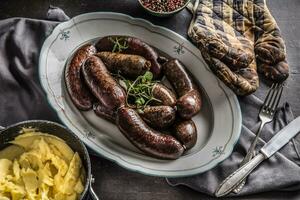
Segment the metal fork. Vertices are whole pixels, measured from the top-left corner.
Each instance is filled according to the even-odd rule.
[[[262,130],[265,124],[270,122],[272,121],[280,100],[282,94],[283,88],[283,84],[275,83],[273,83],[268,93],[259,113],[259,118],[261,122],[259,129],[247,153],[247,154],[241,163],[241,166],[245,164],[251,160],[255,154],[255,148],[259,138]],[[237,186],[232,192],[236,193],[240,192],[245,184],[246,180],[246,179],[238,185]]]

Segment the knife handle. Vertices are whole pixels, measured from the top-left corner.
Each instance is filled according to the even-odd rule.
[[[229,193],[239,184],[259,165],[262,161],[266,159],[264,155],[261,153],[260,153],[254,157],[254,158],[244,165],[242,166],[226,178],[220,185],[216,191],[215,194],[216,197],[221,197],[226,195]]]

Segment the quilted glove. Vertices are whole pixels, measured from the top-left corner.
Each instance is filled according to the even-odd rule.
[[[262,72],[267,78],[277,82],[285,80],[288,76],[289,71],[287,63],[285,59],[285,47],[278,27],[274,19],[271,15],[264,0],[196,0],[194,5],[187,6],[193,12],[193,18],[189,28],[188,35],[201,51],[202,55],[214,73],[228,86],[239,95],[246,95],[252,93],[258,88],[259,82],[257,71]]]

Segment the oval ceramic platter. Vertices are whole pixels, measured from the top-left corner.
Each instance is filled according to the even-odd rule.
[[[62,122],[70,129],[81,138],[84,143],[98,154],[117,163],[125,168],[149,175],[168,177],[176,177],[189,176],[209,170],[230,155],[239,136],[241,128],[241,114],[237,97],[220,81],[214,75],[204,61],[199,50],[183,37],[163,27],[156,26],[145,20],[133,18],[128,15],[104,12],[99,12],[80,15],[66,22],[59,24],[45,41],[40,54],[39,73],[41,84],[46,92],[50,104],[56,111]],[[198,140],[196,145],[177,160],[160,160],[145,155],[134,147],[120,132],[116,126],[96,116],[93,111],[81,112],[76,109],[70,100],[65,87],[63,72],[66,64],[73,53],[77,48],[88,42],[94,42],[107,35],[125,35],[137,37],[170,56],[179,59],[188,68],[197,79],[202,90],[203,102],[203,108],[200,113],[193,118],[196,124],[198,132]]]

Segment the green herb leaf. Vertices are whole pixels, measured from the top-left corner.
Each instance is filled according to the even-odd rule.
[[[152,72],[148,71],[144,73],[146,74],[143,75],[143,80],[144,78],[145,82],[150,81],[148,82],[152,81],[153,77],[153,76]]]
[[[145,74],[137,77],[136,80],[132,81],[125,78],[121,75],[119,73],[115,74],[111,74],[114,76],[119,79],[119,83],[126,91],[126,103],[128,107],[139,109],[140,109],[141,112],[150,102],[154,101],[161,102],[160,100],[153,97],[152,91],[153,87],[158,81],[153,81],[153,74],[149,71],[148,70]]]
[[[131,83],[131,81],[129,80],[125,80],[125,82],[127,89],[130,87]]]
[[[135,102],[137,106],[141,106],[144,105],[145,101],[143,97],[140,97],[136,99]]]
[[[128,87],[126,81],[119,79],[119,83],[121,87],[123,87],[127,92]]]
[[[121,37],[117,37],[114,39],[113,37],[109,37],[109,39],[114,45],[112,51],[113,52],[117,52],[119,53],[128,48],[127,42],[126,42],[125,38]]]
[[[137,111],[139,114],[143,114],[144,112],[142,109],[138,108]]]

